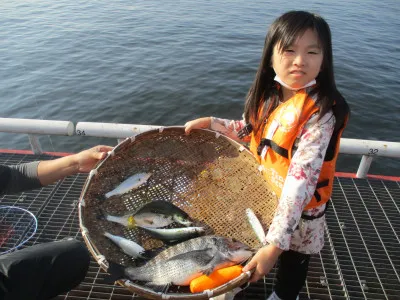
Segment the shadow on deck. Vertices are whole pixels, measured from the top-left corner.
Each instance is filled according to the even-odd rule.
[[[300,299],[400,299],[400,182],[343,178],[337,177],[334,184],[333,201],[327,213],[326,239],[325,246],[321,253],[312,257],[306,286],[300,295]],[[56,240],[69,236],[82,240],[80,232],[77,210],[77,203],[87,175],[78,175],[69,177],[53,185],[36,190],[14,195],[4,195],[1,199],[1,205],[14,205],[27,209],[38,217],[38,229],[36,234],[25,246]],[[123,287],[102,284],[101,281],[105,274],[98,266],[96,262],[92,261],[86,278],[78,287],[65,295],[59,296],[55,299],[140,299]],[[265,279],[265,283],[261,281],[251,285],[234,299],[265,299],[272,289],[275,274],[273,270]],[[49,156],[43,156],[12,154],[0,154],[0,164],[15,164],[50,158]]]

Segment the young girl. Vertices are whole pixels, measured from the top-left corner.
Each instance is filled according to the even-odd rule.
[[[331,35],[329,27],[325,20],[317,15],[302,11],[292,11],[284,14],[273,22],[266,38],[261,61],[253,83],[248,92],[245,104],[244,121],[232,121],[210,117],[197,119],[186,123],[185,128],[187,133],[196,128],[210,128],[242,142],[250,142],[250,149],[259,161],[261,170],[279,199],[278,207],[266,238],[267,245],[259,250],[243,271],[255,269],[250,282],[256,281],[269,272],[280,256],[274,293],[268,299],[296,299],[306,279],[310,254],[318,253],[324,245],[324,234],[325,212],[331,193],[340,138],[349,116],[349,108],[345,100],[338,91],[334,80]]]

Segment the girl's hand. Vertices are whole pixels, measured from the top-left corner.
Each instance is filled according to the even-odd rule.
[[[273,245],[268,245],[258,250],[258,251],[250,261],[241,271],[246,272],[254,268],[256,268],[249,281],[250,282],[256,282],[265,275],[269,273],[274,266],[279,256],[279,255],[284,251]]]
[[[85,150],[75,154],[75,160],[77,164],[77,172],[84,173],[90,172],[94,167],[98,161],[106,157],[108,151],[112,151],[113,147],[103,145],[99,145],[89,149]]]
[[[211,117],[203,117],[205,118],[201,118],[190,121],[185,124],[185,133],[188,134],[194,129],[205,129],[210,128],[211,122]]]

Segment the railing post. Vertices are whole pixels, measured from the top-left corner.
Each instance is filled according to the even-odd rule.
[[[34,154],[39,155],[43,153],[38,137],[38,136],[30,134],[28,135],[31,147],[32,150]]]
[[[374,156],[367,155],[363,155],[356,175],[357,178],[366,178],[371,164]]]

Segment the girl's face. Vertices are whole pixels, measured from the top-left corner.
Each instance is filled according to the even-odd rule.
[[[320,46],[318,37],[315,31],[310,29],[307,29],[302,36],[301,36],[291,45],[286,49],[279,49],[279,43],[275,44],[272,57],[272,66],[276,73],[284,83],[295,89],[300,88],[304,86],[316,78],[321,69],[323,58],[323,52]]]

